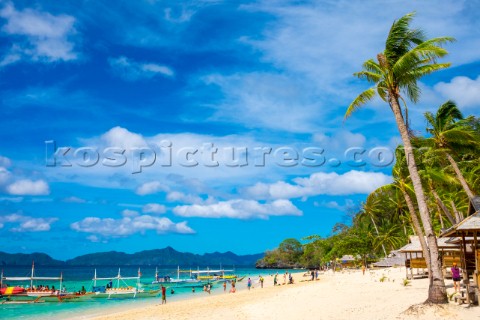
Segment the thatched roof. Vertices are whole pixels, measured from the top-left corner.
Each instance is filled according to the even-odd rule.
[[[410,243],[399,249],[398,251],[401,252],[405,253],[410,252],[414,253],[415,252],[422,252],[422,248],[418,236],[410,236]],[[443,237],[437,239],[438,248],[441,249],[448,250],[446,249],[455,250],[459,248],[460,247],[456,244],[449,243],[450,238]]]
[[[462,221],[455,225],[450,228],[443,233],[442,236],[458,236],[463,233],[466,235],[467,234],[472,234],[475,232],[480,232],[480,211],[479,211],[474,214],[469,216]]]
[[[378,267],[385,267],[402,266],[405,264],[406,256],[406,254],[401,252],[397,251],[392,251],[389,256],[375,263],[373,263],[373,266]]]

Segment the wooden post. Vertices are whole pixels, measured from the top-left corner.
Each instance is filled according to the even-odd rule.
[[[464,282],[466,286],[467,304],[470,305],[470,294],[469,290],[470,288],[469,284],[469,280],[467,268],[466,259],[466,245],[465,234],[466,233],[462,232],[462,239],[463,257],[462,261],[463,277]]]

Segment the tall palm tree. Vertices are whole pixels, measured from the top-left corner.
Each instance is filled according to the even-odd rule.
[[[404,104],[406,113],[406,102],[404,96],[415,103],[420,99],[420,89],[417,82],[423,76],[450,66],[450,63],[437,63],[436,59],[445,56],[448,52],[440,46],[454,39],[449,37],[443,37],[426,40],[423,31],[416,29],[410,29],[409,26],[414,14],[410,13],[395,21],[390,30],[386,41],[385,50],[377,55],[377,61],[370,59],[363,64],[363,71],[353,74],[361,79],[365,79],[374,84],[374,86],[361,93],[349,106],[345,114],[346,118],[377,95],[383,100],[388,103],[394,115],[403,142],[408,167],[425,233],[427,237],[428,247],[430,256],[432,277],[429,288],[428,301],[434,303],[448,303],[440,261],[436,237],[433,231],[427,204],[414,156],[409,134],[409,128],[402,112],[400,101]]]
[[[468,124],[468,119],[464,120],[462,114],[454,102],[450,100],[440,106],[435,115],[430,112],[424,113],[428,123],[427,132],[431,134],[431,138],[427,138],[427,142],[434,148],[434,152],[441,154],[447,158],[463,188],[468,197],[472,199],[474,195],[469,186],[452,155],[455,151],[459,151],[467,149],[472,149],[478,145],[478,138],[473,129]]]
[[[393,167],[392,174],[394,179],[393,186],[399,189],[404,197],[406,203],[410,214],[410,217],[415,234],[418,236],[421,246],[423,254],[425,258],[427,267],[430,271],[431,265],[430,255],[428,250],[428,246],[425,240],[420,221],[418,219],[414,204],[410,194],[413,188],[407,183],[408,175],[407,171],[404,164],[406,163],[404,156],[404,152],[398,147],[395,153],[397,161]],[[429,273],[429,279],[433,276]]]

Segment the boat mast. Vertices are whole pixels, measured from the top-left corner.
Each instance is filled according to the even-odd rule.
[[[96,269],[95,267],[94,276],[94,287],[96,287],[96,283],[97,275]]]
[[[117,289],[120,288],[120,276],[121,278],[120,271],[120,267],[118,273],[117,279],[118,277],[117,284]]]
[[[63,276],[63,272],[61,272],[60,279],[60,284],[59,293],[63,292],[62,291],[62,284]]]
[[[31,280],[30,278],[31,282],[30,287],[33,291],[33,286],[34,270],[34,261],[32,261],[32,265],[31,276]]]
[[[177,267],[177,279],[178,281],[180,279],[180,275],[179,277],[180,273],[179,264]]]
[[[140,283],[141,271],[139,266],[138,270],[138,274],[137,285],[137,290],[140,286]]]

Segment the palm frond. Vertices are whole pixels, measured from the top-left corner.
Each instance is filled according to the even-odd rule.
[[[375,83],[379,81],[380,81],[381,77],[382,77],[381,74],[376,73],[368,71],[360,71],[362,72],[354,73],[354,75],[361,79],[365,79],[370,82]]]
[[[372,87],[359,94],[349,106],[344,116],[344,120],[345,120],[349,117],[362,106],[375,97],[376,91],[375,92],[375,87]]]

